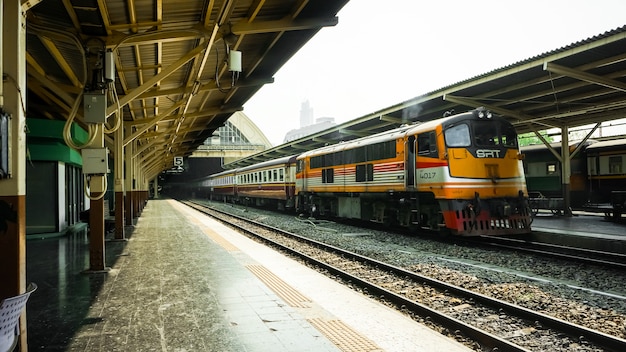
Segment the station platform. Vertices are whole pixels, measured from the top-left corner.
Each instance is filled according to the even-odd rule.
[[[557,214],[553,214],[549,211],[540,211],[537,215],[533,217],[533,222],[531,226],[533,232],[531,240],[534,240],[556,244],[568,245],[595,250],[622,253],[626,253],[626,218],[619,222],[607,220],[602,214],[577,211],[573,211],[573,216],[562,216]]]
[[[194,210],[172,200],[159,199],[149,201],[137,223],[126,230],[128,241],[106,241],[106,264],[111,267],[107,273],[89,274],[82,273],[88,266],[88,238],[85,230],[52,238],[34,238],[27,241],[27,279],[40,287],[29,299],[27,307],[28,342],[30,351],[273,351],[469,351],[467,347],[449,339],[397,312],[247,238]]]

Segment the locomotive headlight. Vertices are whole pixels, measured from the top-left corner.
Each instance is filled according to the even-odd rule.
[[[478,113],[478,117],[481,119],[485,118],[486,119],[491,119],[493,115],[492,114],[490,111],[484,110],[480,110]]]

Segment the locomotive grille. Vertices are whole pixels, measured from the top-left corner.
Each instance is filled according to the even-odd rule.
[[[466,234],[472,234],[472,232],[477,231],[488,233],[492,232],[499,233],[505,233],[509,231],[523,229],[528,229],[530,225],[524,214],[519,214],[519,216],[506,218],[480,218],[472,217],[472,215],[469,211],[465,210],[458,210],[455,212],[457,219],[457,224],[462,225],[462,232]]]

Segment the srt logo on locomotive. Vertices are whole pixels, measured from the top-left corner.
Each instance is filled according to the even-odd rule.
[[[476,157],[479,158],[500,158],[500,150],[493,150],[481,149],[477,149],[476,152]]]

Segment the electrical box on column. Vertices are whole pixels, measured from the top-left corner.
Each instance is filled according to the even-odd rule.
[[[107,148],[86,148],[81,150],[81,153],[83,161],[83,173],[89,175],[104,175],[109,172],[108,163],[108,156],[109,152]]]
[[[106,123],[106,116],[107,102],[106,95],[102,93],[86,93],[83,100],[84,106],[84,120],[86,123],[101,124]]]
[[[106,192],[106,188],[107,188],[105,180],[106,175],[109,171],[108,162],[108,156],[109,152],[107,148],[85,148],[81,150],[83,162],[83,174],[87,176],[89,181],[90,190],[97,193]]]

